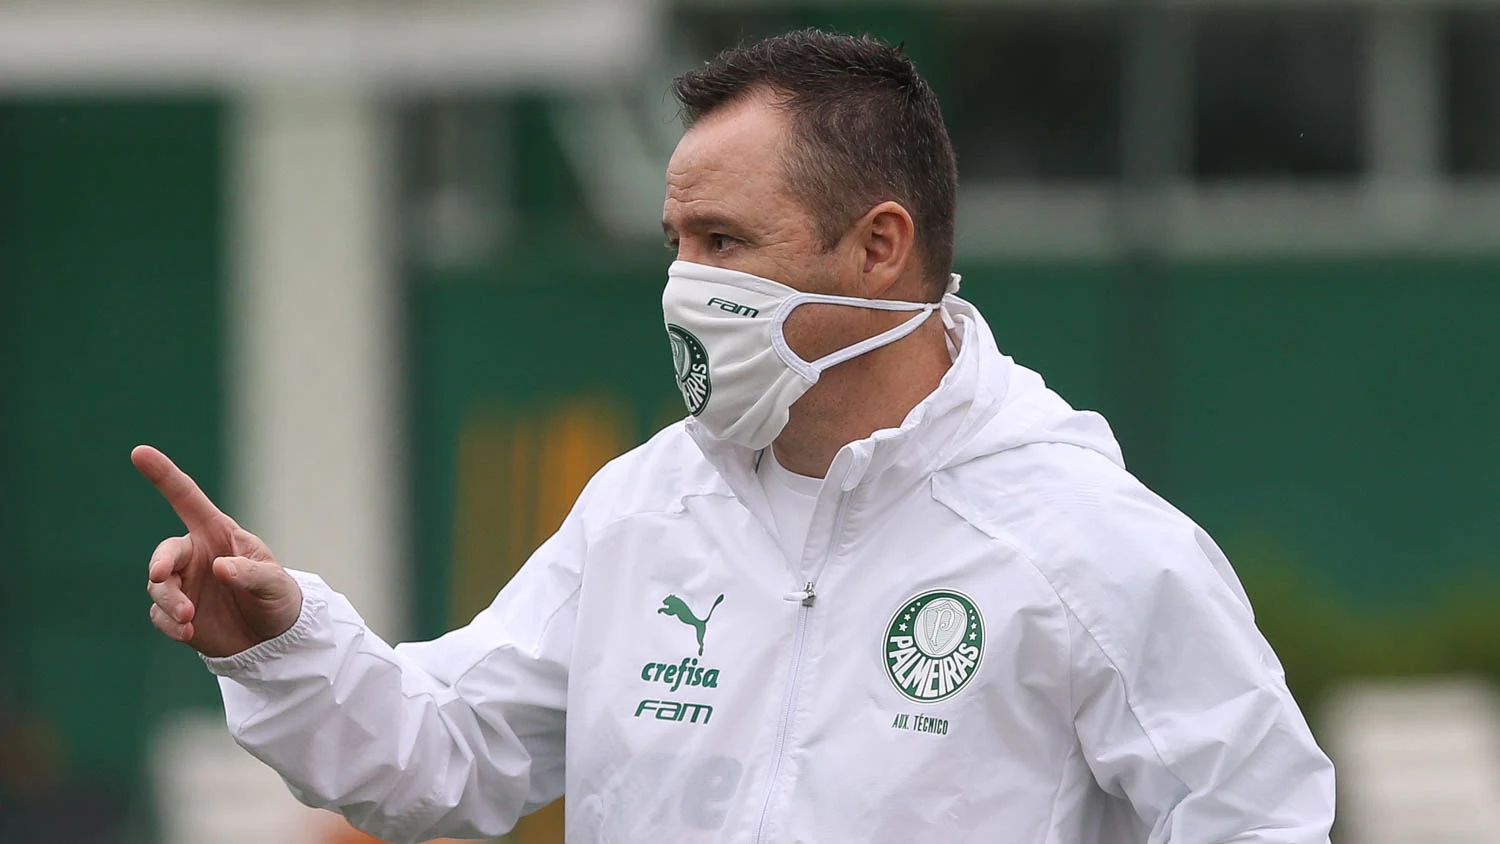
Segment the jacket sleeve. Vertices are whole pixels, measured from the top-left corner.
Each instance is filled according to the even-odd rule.
[[[1334,813],[1333,771],[1288,691],[1279,663],[1256,627],[1247,601],[1227,562],[1200,529],[1194,538],[1184,529],[1167,536],[1115,538],[1116,559],[1125,558],[1103,607],[1068,601],[1073,672],[1074,720],[1081,746],[1098,783],[1106,792],[1127,799],[1149,832],[1151,844],[1327,844]],[[1169,554],[1175,558],[1161,566],[1136,566],[1128,558],[1135,554]]]
[[[300,618],[283,635],[229,658],[204,660],[219,678],[229,727],[238,744],[278,771],[301,802],[342,813],[357,827],[389,842],[414,842],[442,836],[477,838],[504,834],[524,814],[557,799],[563,791],[565,701],[584,545],[576,509],[559,532],[545,543],[488,607],[469,625],[430,642],[392,647],[371,632],[347,600],[314,575],[293,571],[305,594]]]

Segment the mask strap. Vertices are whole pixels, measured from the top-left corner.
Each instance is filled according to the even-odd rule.
[[[811,362],[805,361],[790,349],[779,326],[773,333],[773,345],[786,363],[795,371],[810,381],[815,381],[823,371],[874,349],[899,340],[915,331],[935,309],[935,305],[918,308],[922,312],[893,328]]]
[[[897,326],[879,334],[821,358],[811,364],[816,371],[821,372],[874,349],[897,341],[914,332],[938,306],[935,304],[921,307],[921,312]]]
[[[896,341],[915,331],[932,312],[940,309],[940,303],[923,304],[899,301],[867,299],[822,294],[800,293],[783,300],[773,316],[771,336],[772,346],[785,363],[795,372],[807,380],[815,382],[822,371],[879,347]],[[891,311],[920,311],[921,313],[893,328],[814,361],[806,361],[793,351],[785,339],[784,326],[792,311],[801,304],[833,304]]]

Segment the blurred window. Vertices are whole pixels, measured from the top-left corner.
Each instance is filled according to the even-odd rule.
[[[1195,70],[1194,171],[1201,178],[1351,177],[1362,168],[1364,45],[1362,19],[1356,10],[1206,11],[1196,18]]]
[[[1447,167],[1455,175],[1500,175],[1500,12],[1457,12],[1449,18],[1446,36],[1446,59]]]
[[[890,42],[907,44],[907,53],[938,92],[958,156],[963,181],[1108,179],[1118,172],[1120,45],[1118,14],[1099,10],[1042,11],[1034,9],[990,9],[877,5],[848,10],[834,7],[757,9],[699,6],[681,9],[676,23],[687,45],[704,59],[723,48],[799,27],[815,25],[851,32],[870,32]]]
[[[942,42],[949,45],[946,90],[940,90],[964,179],[1099,179],[1115,177],[1119,169],[1121,41],[1118,15],[1106,12],[1048,13],[1016,10],[1005,14],[958,13],[946,17]]]
[[[492,256],[506,232],[513,189],[509,172],[511,136],[504,105],[490,100],[427,98],[408,102],[399,112],[399,149],[403,166],[402,195],[410,258],[434,266],[466,266]],[[554,184],[563,184],[562,179],[554,177]]]

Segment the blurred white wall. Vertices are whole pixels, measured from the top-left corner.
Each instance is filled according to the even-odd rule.
[[[1500,844],[1500,693],[1489,683],[1466,676],[1351,682],[1332,695],[1325,708],[1322,739],[1337,768],[1340,794],[1340,844]]]

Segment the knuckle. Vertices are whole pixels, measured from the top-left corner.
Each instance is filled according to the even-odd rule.
[[[163,562],[175,564],[185,551],[186,537],[171,537],[160,542],[151,556],[151,565]]]
[[[170,637],[176,638],[180,636],[184,626],[174,620],[158,606],[152,605],[150,617],[154,627]]]

